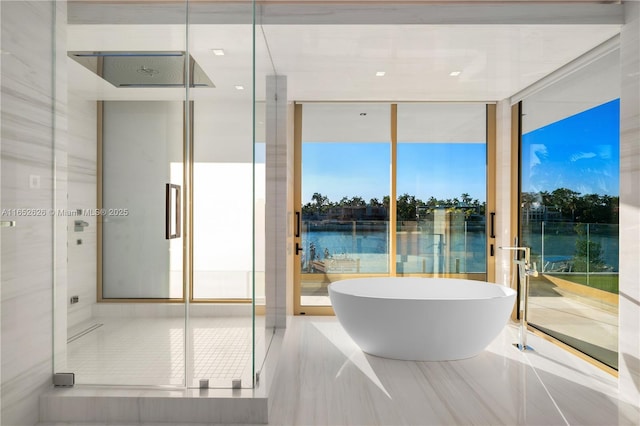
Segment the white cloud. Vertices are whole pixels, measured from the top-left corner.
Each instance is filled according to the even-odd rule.
[[[543,144],[531,144],[530,149],[531,154],[530,157],[530,167],[536,166],[541,163],[540,157],[547,157],[548,153],[547,147]]]
[[[593,158],[597,156],[598,155],[592,152],[579,152],[581,153],[576,153],[571,156],[570,159],[571,162],[575,162],[582,159],[586,159]]]

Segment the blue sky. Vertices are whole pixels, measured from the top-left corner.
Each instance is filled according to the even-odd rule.
[[[328,197],[332,201],[338,201],[343,197],[361,196],[367,201],[374,197],[380,199],[389,193],[390,171],[390,143],[303,143],[303,204],[309,202],[313,193],[318,192]],[[445,144],[441,143],[398,143],[398,195],[408,193],[426,201],[431,196],[442,199],[459,197],[465,192],[482,201],[485,199],[485,167],[486,149],[484,144],[470,143]]]
[[[583,194],[619,195],[619,100],[617,99],[527,133],[522,138],[522,192],[554,191],[554,189],[564,187]]]
[[[522,190],[526,192],[549,191],[564,187],[583,194],[619,195],[619,100],[614,100],[525,134],[522,139]],[[425,201],[432,196],[438,199],[459,198],[463,192],[482,202],[486,200],[486,147],[484,143],[398,143],[398,158],[397,195],[407,193]],[[360,196],[367,201],[389,195],[390,169],[390,143],[304,143],[302,156],[303,190],[303,204],[310,202],[313,192],[319,192],[335,202],[344,197]]]
[[[381,143],[303,143],[302,176],[303,205],[309,202],[313,193],[318,192],[328,197],[332,201],[338,201],[345,196],[349,197],[360,196],[368,201],[372,198],[377,198],[381,201],[382,197],[389,194],[390,171],[390,159],[389,144]]]

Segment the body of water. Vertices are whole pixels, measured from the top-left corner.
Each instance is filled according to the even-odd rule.
[[[441,234],[434,233],[432,229],[422,231],[415,227],[411,230],[397,232],[397,271],[421,273],[452,272],[486,272],[486,239],[483,227],[474,229],[451,229]],[[347,269],[349,260],[358,261],[360,265],[354,266],[362,273],[383,273],[388,272],[389,235],[386,222],[372,229],[370,225],[362,231],[356,225],[350,229],[327,231],[304,227],[311,230],[302,233],[302,243],[303,247],[302,266],[304,271],[313,272],[311,266],[312,261],[328,263],[328,259],[334,259]],[[531,247],[533,257],[539,260],[543,254],[546,262],[552,261],[572,261],[576,251],[576,242],[581,238],[586,238],[585,234],[581,235],[571,231],[571,227],[560,228],[546,227],[544,237],[539,229],[527,232],[523,239],[523,243]],[[608,228],[615,225],[601,225],[589,233],[589,240],[598,243],[602,260],[612,272],[617,272],[619,258],[617,228]]]

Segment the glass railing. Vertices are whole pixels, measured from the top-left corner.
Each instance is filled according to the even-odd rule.
[[[528,314],[527,319],[529,323],[563,342],[612,367],[617,369],[618,323],[618,277],[619,273],[618,224],[588,224],[568,222],[535,222],[523,224],[523,245],[531,247],[531,257],[540,272],[539,276],[530,280]]]
[[[351,220],[347,221],[331,220],[312,221],[304,220],[302,226],[302,241],[303,253],[301,257],[301,270],[303,274],[383,274],[389,272],[389,221],[365,221]]]
[[[301,284],[301,305],[330,305],[327,287],[333,281],[352,277],[388,275],[390,262],[389,242],[390,236],[389,222],[384,220],[303,220],[301,227],[302,252],[300,258]],[[457,274],[478,275],[476,279],[485,279],[486,267],[486,238],[484,221],[465,221],[463,214],[458,221],[452,219],[453,215],[447,215],[446,223],[432,220],[400,222],[397,226],[396,241],[397,246],[396,275],[420,275]]]
[[[481,221],[471,221],[450,219],[446,225],[437,221],[404,221],[398,224],[397,241],[397,274],[460,274],[477,273],[484,274],[486,270],[486,246],[485,223]]]
[[[303,250],[300,257],[301,285],[301,304],[308,306],[330,306],[327,287],[331,282],[351,276],[389,274],[389,222],[385,220],[303,220],[301,237]]]

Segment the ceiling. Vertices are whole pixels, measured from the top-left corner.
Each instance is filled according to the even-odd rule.
[[[507,98],[614,36],[620,31],[620,24],[485,24],[481,25],[459,24],[275,24],[258,25],[255,34],[256,98],[264,99],[266,75],[287,75],[287,92],[289,100],[316,101],[495,101]],[[209,99],[229,101],[252,101],[252,69],[253,29],[249,23],[219,24],[192,24],[189,30],[189,51],[216,87],[193,89],[189,96],[193,99]],[[185,51],[184,25],[168,23],[122,24],[68,24],[67,41],[68,51]],[[116,88],[69,58],[67,65],[71,90],[84,99],[184,99],[184,88]],[[225,56],[214,56],[213,48],[225,49]],[[384,76],[376,76],[376,72],[385,72]]]

